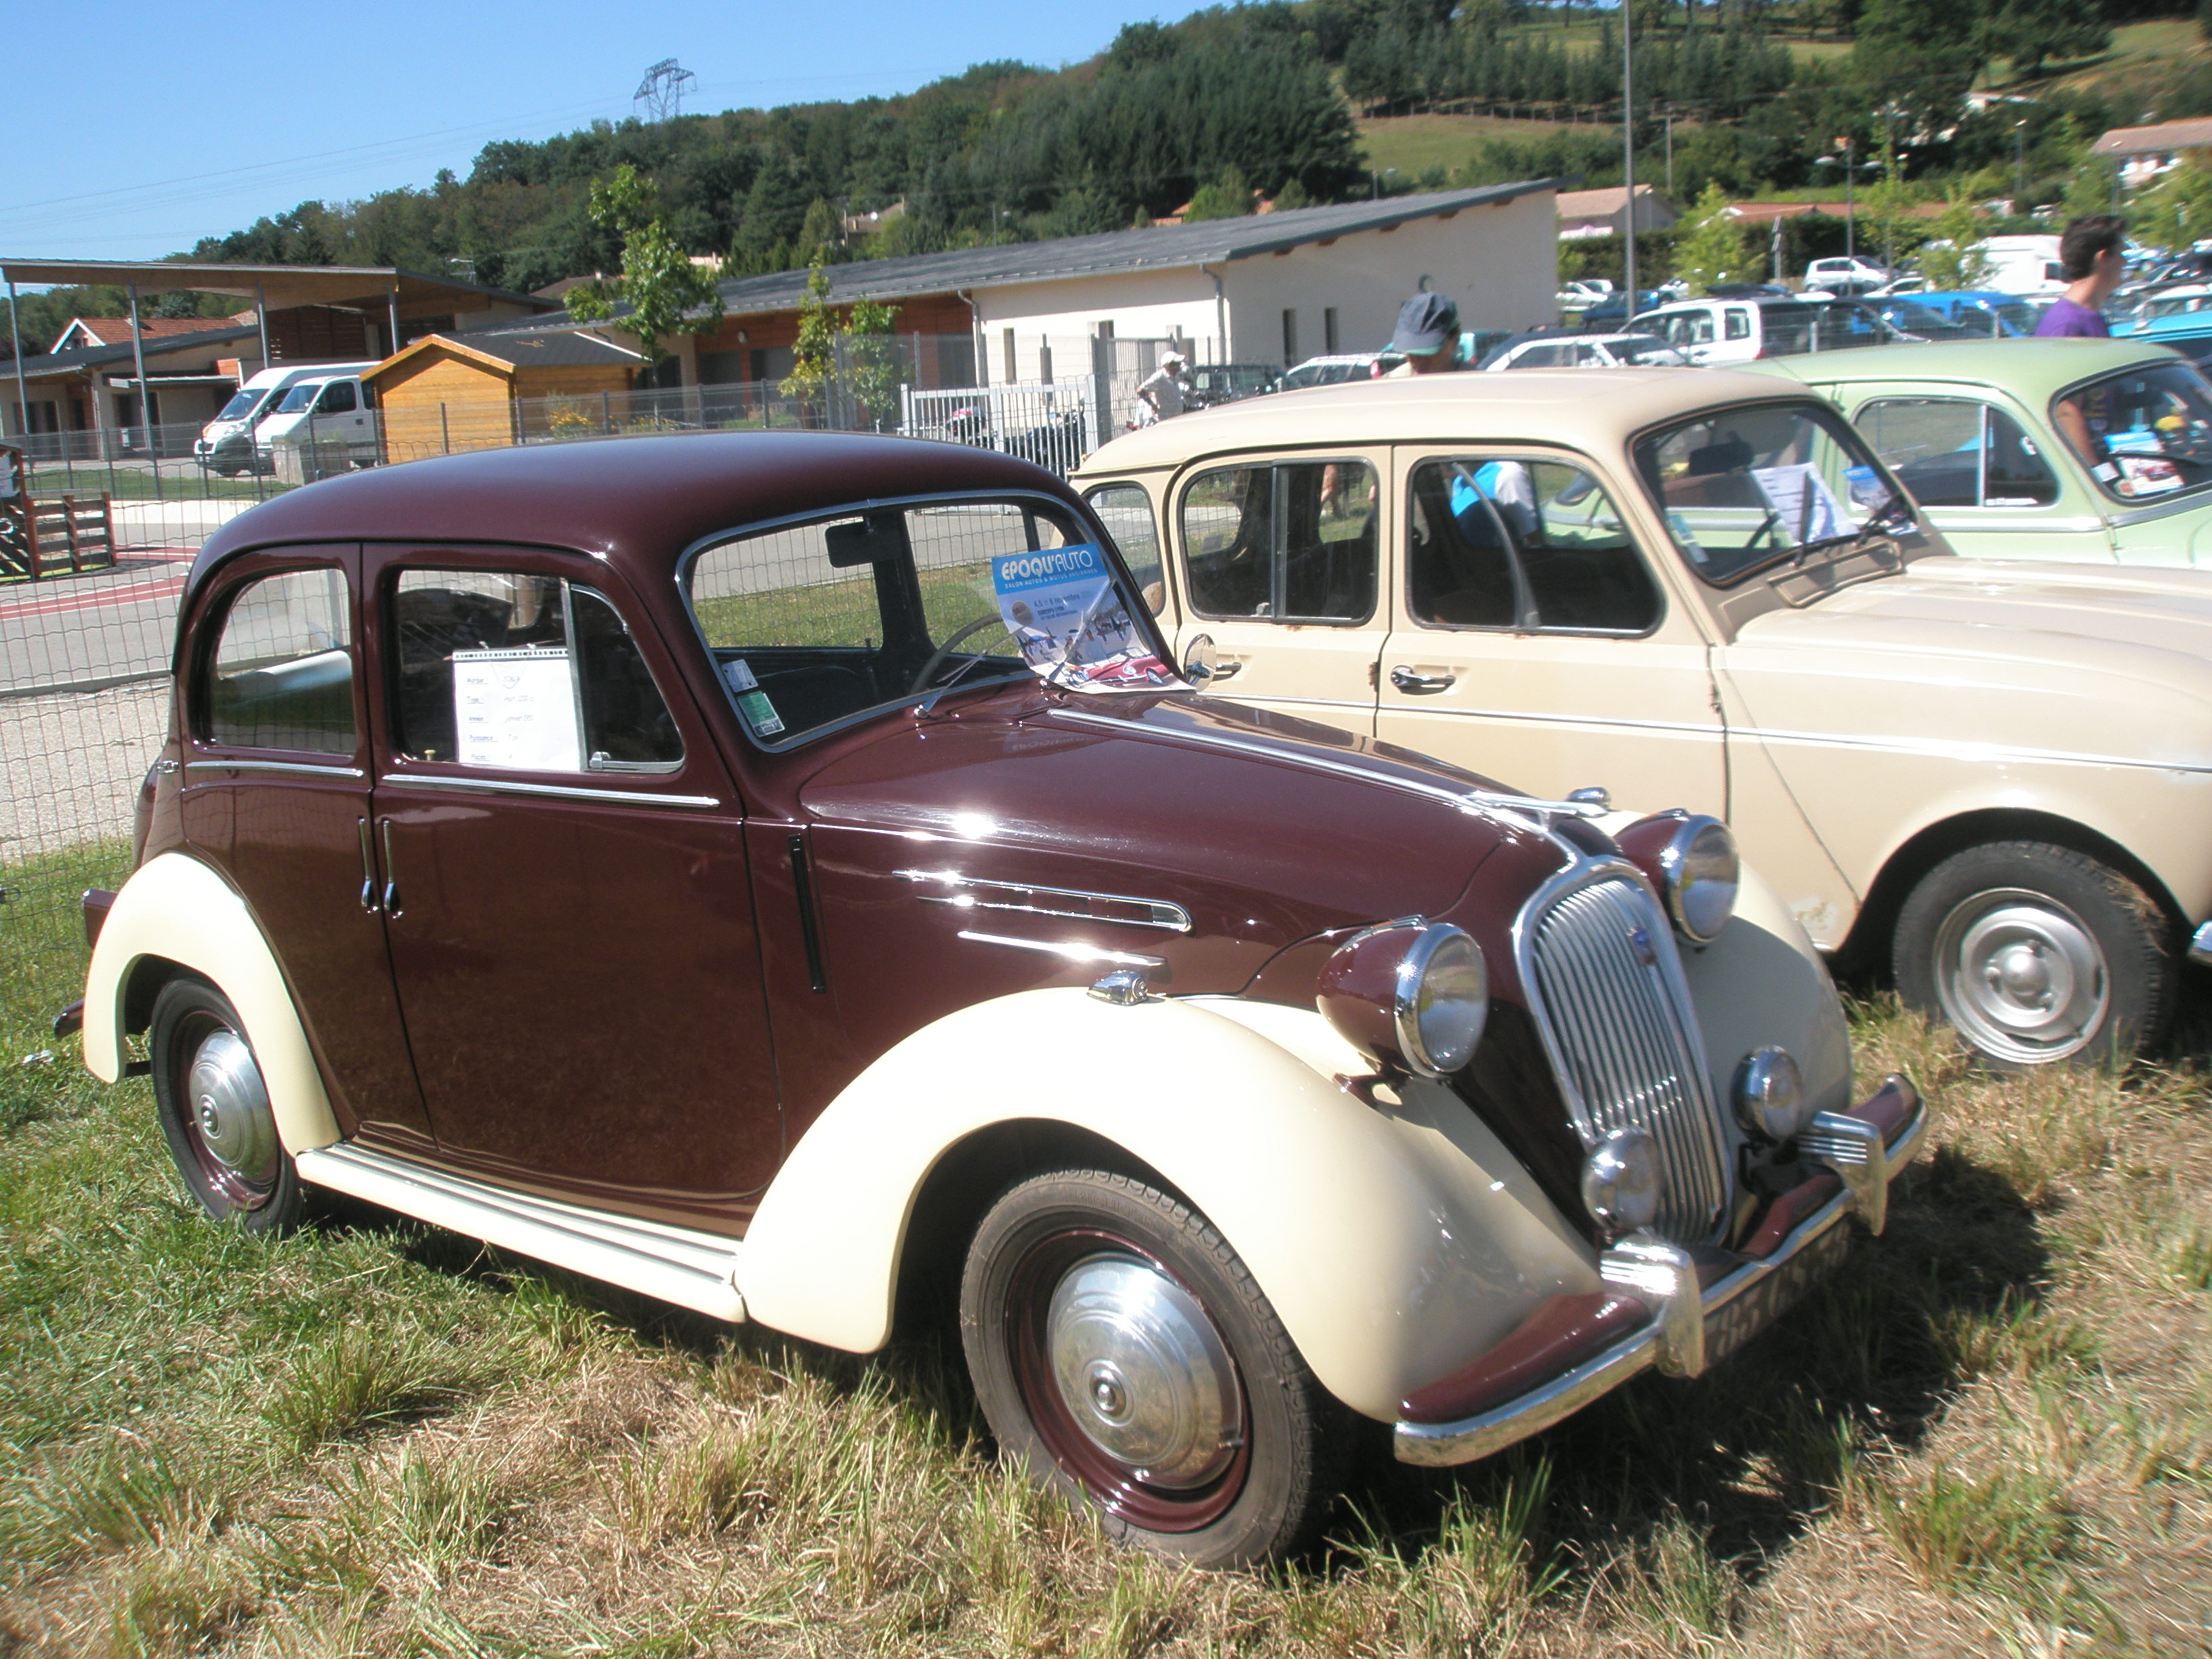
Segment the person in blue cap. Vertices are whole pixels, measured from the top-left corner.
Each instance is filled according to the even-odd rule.
[[[1456,305],[1447,297],[1424,290],[1414,295],[1401,307],[1388,350],[1404,354],[1407,361],[1383,378],[1395,378],[1457,369],[1460,325]]]

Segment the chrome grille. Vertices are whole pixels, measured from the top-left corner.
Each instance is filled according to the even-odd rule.
[[[1653,1134],[1660,1150],[1664,1183],[1657,1231],[1680,1243],[1699,1243],[1715,1237],[1725,1219],[1730,1188],[1727,1143],[1712,1103],[1701,1048],[1662,915],[1641,884],[1622,875],[1598,875],[1538,896],[1520,932],[1522,976],[1586,1146],[1624,1127],[1640,1127]]]

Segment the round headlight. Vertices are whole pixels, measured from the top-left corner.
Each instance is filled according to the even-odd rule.
[[[1587,1158],[1581,1182],[1583,1201],[1592,1218],[1608,1232],[1617,1235],[1650,1226],[1657,1216],[1661,1194],[1660,1165],[1657,1145],[1650,1132],[1636,1127],[1616,1130],[1602,1139]]]
[[[1708,816],[1686,817],[1659,854],[1663,898],[1677,931],[1691,944],[1705,945],[1717,939],[1732,915],[1740,880],[1740,861],[1733,836],[1725,824]]]
[[[1401,1056],[1413,1072],[1438,1079],[1460,1070],[1471,1060],[1486,1022],[1487,1012],[1487,970],[1479,946],[1462,929],[1439,922],[1421,928],[1399,963],[1396,975],[1393,1015]]]
[[[1793,1057],[1783,1048],[1767,1045],[1747,1055],[1737,1068],[1734,1090],[1735,1114],[1744,1130],[1756,1139],[1775,1142],[1785,1142],[1798,1133],[1806,1117],[1806,1098],[1801,1072]]]

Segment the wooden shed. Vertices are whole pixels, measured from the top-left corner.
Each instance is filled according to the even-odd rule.
[[[611,398],[624,399],[643,361],[638,353],[592,333],[551,330],[468,342],[434,333],[421,338],[362,375],[380,408],[383,459],[394,462],[474,449],[509,447],[547,429],[549,414],[557,431],[568,412],[580,430],[597,427]]]

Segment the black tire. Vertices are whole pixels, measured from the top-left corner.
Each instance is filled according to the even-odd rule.
[[[2173,926],[2159,904],[2132,879],[2088,854],[2045,843],[2004,841],[1970,848],[1943,860],[1920,879],[1900,911],[1892,945],[1893,975],[1904,1001],[1955,1029],[1966,1044],[2001,1070],[2063,1061],[2099,1066],[2125,1060],[2158,1043],[2171,1019],[2180,969]]]
[[[149,1045],[157,1113],[171,1156],[188,1188],[210,1215],[257,1233],[286,1231],[300,1222],[305,1205],[294,1161],[282,1145],[258,1065],[235,1009],[221,993],[204,981],[189,977],[171,980],[158,994],[152,1012]]]
[[[1313,1377],[1259,1286],[1222,1236],[1184,1203],[1138,1181],[1096,1170],[1041,1174],[1011,1188],[988,1212],[971,1242],[960,1292],[963,1346],[979,1401],[1001,1450],[1040,1484],[1054,1487],[1097,1511],[1112,1536],[1206,1568],[1243,1566],[1296,1553],[1312,1539],[1340,1486],[1350,1414]],[[1073,1394],[1055,1380],[1048,1331],[1061,1332],[1060,1359],[1084,1380]],[[1182,1380],[1146,1361],[1164,1354],[1196,1358]],[[1125,1455],[1148,1431],[1158,1455],[1141,1462]]]

